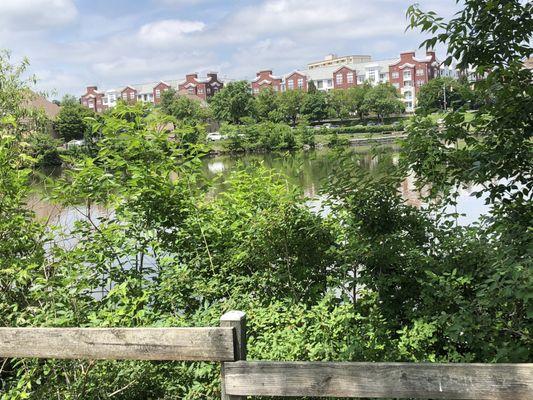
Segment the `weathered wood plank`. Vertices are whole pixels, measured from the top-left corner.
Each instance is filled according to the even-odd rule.
[[[247,337],[246,332],[246,313],[239,311],[230,311],[222,316],[220,320],[220,327],[230,327],[234,328],[234,342],[235,360],[246,360],[247,346],[246,341]],[[223,362],[221,369],[221,400],[245,400],[247,396],[232,396],[225,393],[225,367]]]
[[[230,395],[273,396],[346,397],[462,399],[476,399],[491,400],[498,399],[529,400],[533,399],[533,364],[488,364],[368,363],[298,362],[240,362],[224,363],[226,393]]]
[[[0,328],[0,358],[19,357],[71,359],[99,359],[162,360],[194,360],[217,361],[234,361],[233,328]]]

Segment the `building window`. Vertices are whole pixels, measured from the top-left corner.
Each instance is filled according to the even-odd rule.
[[[419,76],[424,76],[424,70],[422,69],[417,69],[416,71],[416,75]]]
[[[423,85],[424,83],[424,81],[422,80],[418,80],[417,82],[417,86],[419,86],[419,87]]]
[[[259,88],[255,87],[253,89],[253,93],[256,94],[260,93],[259,92]]]
[[[211,88],[209,87],[208,86],[206,92],[207,90],[207,94],[211,94]]]
[[[404,93],[404,98],[407,100],[411,100],[412,98],[412,93],[409,91],[408,91]]]
[[[364,75],[360,75],[357,77],[357,81],[359,85],[360,84],[364,83],[365,79],[365,76]]]
[[[370,73],[368,77],[369,82],[375,82],[375,75],[374,73]]]
[[[406,88],[408,88],[412,87],[412,82],[410,81],[404,81],[404,85],[402,85]]]
[[[156,89],[155,93],[155,97],[158,98],[162,97],[161,96],[161,92],[160,89]]]
[[[275,92],[279,91],[279,86],[275,85],[274,87],[273,85],[273,88]]]
[[[348,72],[350,73],[347,73],[347,83],[352,85],[353,81],[354,76],[352,72]]]
[[[187,89],[187,92],[190,94],[194,94],[194,88],[190,87]]]
[[[395,71],[396,72],[392,72],[392,79],[398,79],[399,77],[399,72]]]
[[[289,80],[288,83],[288,89],[290,90],[294,89],[294,82],[293,80]]]
[[[387,74],[385,73],[380,73],[379,77],[381,82],[385,82],[387,79]]]
[[[94,108],[94,105],[91,101],[89,104],[89,108]]]
[[[410,70],[407,70],[403,71],[403,78],[404,80],[409,79],[411,79],[411,72]]]
[[[407,109],[412,109],[413,105],[412,101],[407,101],[405,104]]]
[[[328,87],[332,87],[332,79],[328,79],[327,81],[327,85]]]
[[[131,100],[135,99],[135,93],[133,92],[130,93],[130,98]]]
[[[303,87],[303,78],[299,78],[297,84],[298,84],[298,88],[302,89]]]
[[[127,93],[122,93],[122,98],[125,100],[127,100]]]
[[[318,89],[322,89],[323,87],[323,82],[322,80],[318,80],[316,83]]]
[[[343,84],[343,78],[342,74],[337,74],[336,77],[336,84],[339,85]]]
[[[394,82],[396,83],[393,83],[393,86],[397,89],[401,88],[400,87],[400,84],[398,82]]]
[[[199,88],[198,90],[198,94],[203,94],[204,93],[204,89],[203,88]]]

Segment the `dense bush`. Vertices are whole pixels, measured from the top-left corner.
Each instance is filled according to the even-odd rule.
[[[35,165],[39,167],[48,166],[54,166],[61,165],[62,161],[59,148],[62,143],[61,141],[53,138],[48,133],[34,133],[29,136],[27,154],[35,159]]]
[[[297,148],[297,140],[295,130],[286,124],[280,123],[264,122],[262,123],[249,123],[242,125],[223,125],[220,131],[222,135],[227,136],[226,148],[231,151],[260,151],[283,150],[289,150]]]

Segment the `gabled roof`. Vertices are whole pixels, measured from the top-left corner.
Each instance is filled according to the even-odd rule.
[[[287,79],[296,74],[298,74],[302,76],[307,77],[307,74],[304,72],[297,70],[295,70],[285,75],[285,79]]]
[[[334,74],[345,68],[350,70],[354,72],[356,71],[355,68],[352,68],[346,65],[341,65],[341,66],[337,68],[337,69],[333,71],[333,75]]]
[[[266,72],[270,72],[270,70],[262,70],[264,71],[259,71],[258,74],[255,78],[250,81],[253,83],[258,81],[263,78],[262,77],[260,74]],[[276,76],[269,73],[268,76],[270,78],[273,80],[281,80],[282,78],[283,77]]]

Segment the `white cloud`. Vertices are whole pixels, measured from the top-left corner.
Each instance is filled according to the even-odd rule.
[[[84,11],[83,19],[79,18],[74,2],[83,0],[0,0],[0,47],[12,47],[16,56],[28,56],[36,72],[44,79],[38,84],[47,89],[56,88],[61,95],[67,91],[79,95],[87,84],[95,83],[104,88],[162,79],[180,79],[186,72],[217,70],[223,75],[238,79],[254,77],[256,71],[263,68],[274,68],[274,73],[280,75],[297,68],[304,68],[307,62],[320,59],[327,53],[350,54],[371,54],[375,59],[396,57],[400,51],[418,48],[422,36],[415,32],[404,33],[406,8],[413,0],[265,0],[248,0],[236,2],[223,2],[212,0],[155,0],[143,2],[129,11],[121,5],[104,12]],[[421,6],[449,16],[455,4],[447,0],[420,0]],[[54,27],[64,27],[70,23],[66,30],[56,31]],[[22,17],[23,28],[16,23]]]
[[[155,47],[167,47],[173,44],[185,35],[203,31],[206,26],[203,22],[182,20],[174,19],[176,20],[163,20],[147,24],[141,27],[139,31],[139,37],[142,42]]]
[[[78,12],[73,0],[0,0],[0,27],[21,30],[36,30],[62,27],[76,20]]]

